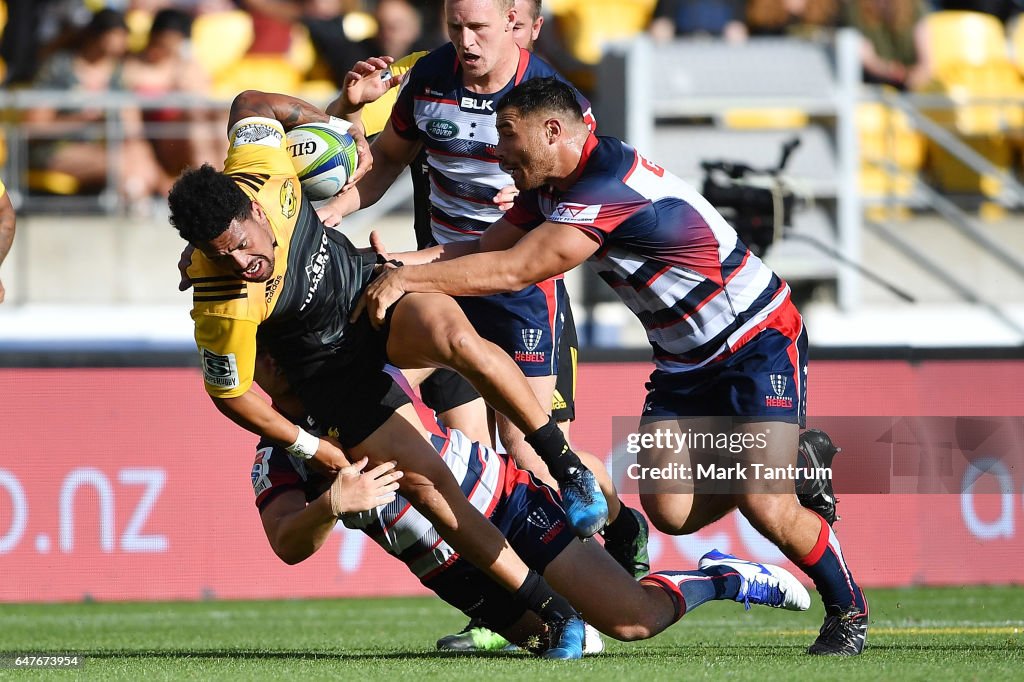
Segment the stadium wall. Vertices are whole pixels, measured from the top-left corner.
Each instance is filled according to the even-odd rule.
[[[0,368],[0,530],[0,602],[14,602],[395,595],[423,593],[423,588],[397,563],[356,532],[339,529],[320,554],[298,566],[287,567],[273,555],[263,535],[248,478],[256,440],[227,422],[204,395],[198,371],[191,367],[151,368],[5,368]],[[841,494],[839,530],[850,566],[865,586],[1020,583],[1024,544],[1024,493],[1018,468],[1015,480],[1002,488],[990,481],[980,494]],[[1024,416],[1024,359],[906,361],[867,359],[812,362],[809,413],[813,416]],[[640,412],[649,363],[616,362],[581,365],[577,400],[580,417],[572,429],[575,446],[606,456],[612,451],[612,420]],[[714,547],[762,560],[780,561],[779,552],[737,516],[730,516],[695,535],[676,539],[654,533],[651,550],[655,568],[690,568],[704,551]],[[858,453],[847,450],[836,462],[854,468]],[[984,563],[968,560],[982,554]]]

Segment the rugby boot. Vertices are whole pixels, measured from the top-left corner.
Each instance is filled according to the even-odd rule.
[[[790,610],[804,611],[809,608],[811,601],[809,593],[790,572],[778,566],[748,561],[712,549],[700,559],[698,566],[702,571],[714,566],[724,566],[734,570],[738,573],[742,581],[740,589],[735,601],[742,603],[748,610],[752,603]]]
[[[606,525],[608,509],[606,500],[592,472],[584,467],[574,467],[569,469],[565,478],[558,481],[564,510],[570,526],[576,535],[581,538],[591,537]]]
[[[815,642],[807,649],[807,653],[813,655],[844,656],[853,656],[861,654],[865,646],[868,627],[868,614],[853,603],[848,608],[835,605],[826,607],[826,617]]]

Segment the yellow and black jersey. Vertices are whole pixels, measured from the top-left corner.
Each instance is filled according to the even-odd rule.
[[[366,136],[370,137],[379,133],[384,129],[390,118],[392,109],[396,101],[400,87],[396,87],[391,89],[376,101],[367,104],[362,108],[361,118]],[[393,76],[399,76],[408,72],[419,59],[428,54],[427,50],[412,53],[396,61],[389,67]]]
[[[270,280],[253,284],[223,271],[197,250],[187,271],[194,288],[192,316],[207,390],[213,397],[236,397],[246,392],[252,385],[257,340],[266,345],[295,386],[329,363],[342,361],[357,339],[347,320],[351,309],[372,274],[374,257],[361,255],[346,237],[323,226],[309,202],[304,198],[287,149],[285,131],[277,120],[250,116],[234,125],[229,134],[229,149],[224,170],[246,194],[261,205],[268,218],[275,237],[275,265]]]

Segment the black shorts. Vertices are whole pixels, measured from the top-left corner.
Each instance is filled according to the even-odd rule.
[[[565,309],[563,332],[561,336],[556,387],[552,399],[552,416],[559,422],[575,420],[575,396],[577,373],[578,339],[571,308],[568,304]],[[438,369],[420,384],[420,392],[424,403],[438,414],[470,402],[480,396],[473,386],[463,377],[454,371],[447,369]]]
[[[352,447],[359,444],[385,423],[398,408],[412,402],[405,391],[384,369],[386,331],[361,348],[344,366],[321,370],[311,379],[302,382],[297,392],[310,416],[344,447]]]
[[[423,402],[438,415],[470,402],[481,396],[472,385],[463,377],[452,369],[437,369],[426,378],[420,385],[420,392]]]
[[[577,376],[578,338],[571,307],[567,298],[564,310],[564,320],[560,343],[556,387],[552,399],[552,415],[557,422],[573,421],[575,417],[575,395]]]

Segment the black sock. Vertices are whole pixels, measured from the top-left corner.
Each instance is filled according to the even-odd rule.
[[[516,592],[515,597],[522,602],[545,622],[552,622],[561,621],[574,616],[578,616],[577,612],[565,598],[555,592],[539,573],[531,569],[523,584]]]
[[[636,537],[639,531],[639,524],[632,510],[622,503],[619,513],[614,521],[608,524],[601,532],[606,541],[616,542],[619,541],[631,540]]]
[[[566,442],[564,434],[553,418],[549,418],[549,422],[531,434],[524,436],[527,442],[544,461],[555,480],[562,481],[577,469],[583,468],[582,463]]]

